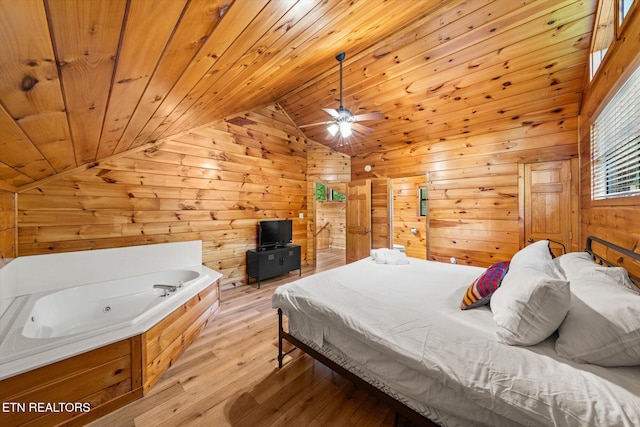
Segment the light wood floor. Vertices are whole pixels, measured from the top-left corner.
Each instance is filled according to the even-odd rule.
[[[280,370],[277,364],[277,314],[271,307],[270,299],[275,287],[298,278],[297,271],[262,282],[261,290],[252,285],[223,291],[221,310],[217,316],[145,397],[94,422],[93,426],[372,426],[393,426],[395,412],[326,367],[298,350],[294,351]],[[315,269],[310,267],[303,268],[303,276],[344,264],[344,251],[322,250]]]

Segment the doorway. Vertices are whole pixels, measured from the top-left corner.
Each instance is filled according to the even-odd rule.
[[[427,222],[428,216],[426,174],[417,176],[396,178],[391,179],[390,191],[391,209],[391,226],[392,246],[406,252],[407,256],[423,259],[427,259]]]
[[[340,182],[316,182],[314,190],[314,226],[315,232],[314,239],[315,243],[316,265],[323,265],[328,262],[334,262],[338,259],[346,260],[346,190],[347,184]]]

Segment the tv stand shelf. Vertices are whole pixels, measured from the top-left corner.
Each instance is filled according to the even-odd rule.
[[[285,246],[265,249],[260,248],[247,251],[247,284],[249,284],[249,278],[257,279],[259,289],[262,280],[270,278],[299,269],[299,275],[301,275],[301,247],[298,245],[290,244]]]

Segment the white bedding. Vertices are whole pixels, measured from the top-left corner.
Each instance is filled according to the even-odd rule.
[[[289,320],[289,331],[367,378],[371,382],[443,425],[470,425],[473,419],[480,425],[601,426],[640,426],[640,367],[607,368],[586,364],[578,364],[556,356],[553,337],[534,347],[507,346],[496,341],[496,328],[490,309],[486,307],[463,311],[459,308],[464,291],[485,269],[426,261],[411,258],[408,265],[377,264],[368,259],[314,275],[280,287],[273,293],[273,308],[281,308]]]

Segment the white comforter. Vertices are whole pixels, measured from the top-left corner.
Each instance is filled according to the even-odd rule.
[[[375,372],[390,389],[418,402],[431,398],[423,391],[425,378],[460,401],[460,406],[452,405],[449,397],[422,402],[433,410],[444,412],[459,411],[457,419],[477,419],[480,423],[573,426],[640,426],[640,367],[608,368],[585,364],[577,364],[557,356],[551,338],[534,347],[516,347],[498,343],[495,338],[495,326],[490,309],[486,307],[463,311],[459,307],[463,292],[473,280],[483,272],[482,268],[431,262],[411,258],[408,265],[377,264],[367,259],[305,278],[278,288],[273,295],[273,308],[281,308],[289,318],[290,332],[304,337],[319,347],[349,343],[349,338],[360,345],[344,351],[370,372]],[[363,347],[370,347],[374,354],[389,357],[378,367],[370,366],[378,356],[366,358]],[[414,384],[408,384],[407,374],[400,379],[393,376],[406,371],[413,372]],[[389,368],[391,362],[402,367]]]

